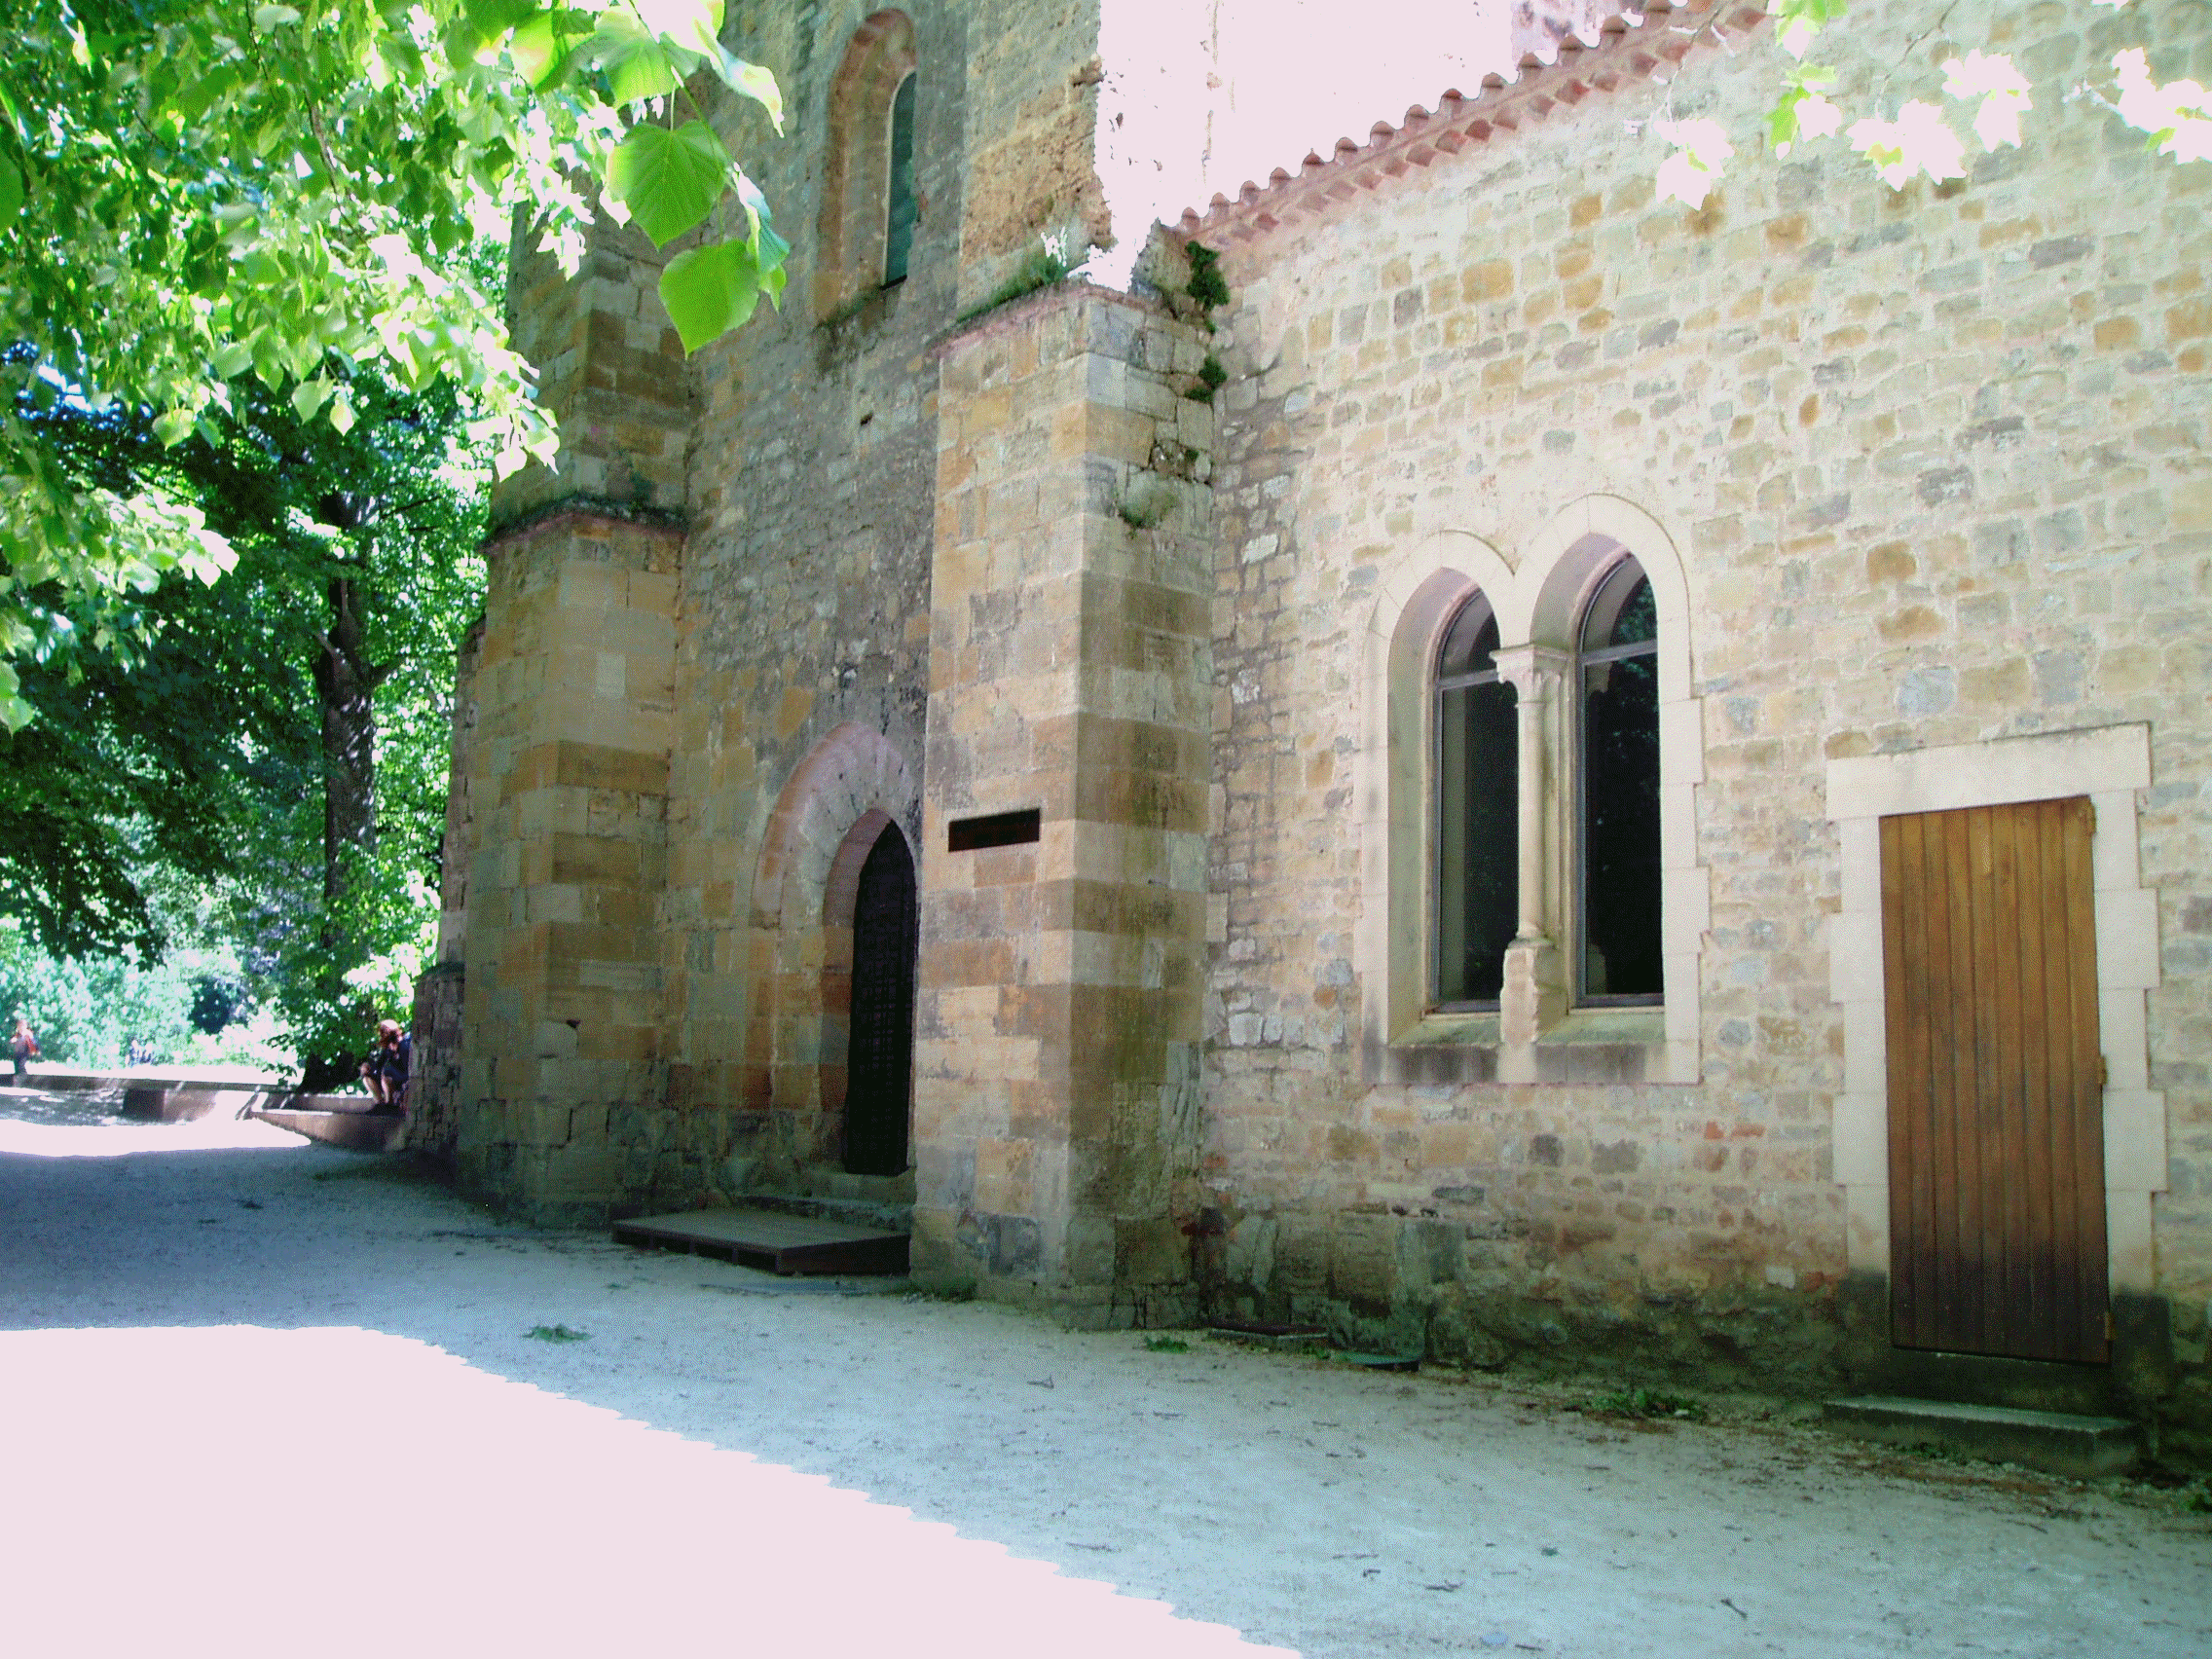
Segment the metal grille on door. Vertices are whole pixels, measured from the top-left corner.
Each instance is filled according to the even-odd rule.
[[[2102,1099],[2089,800],[2079,797],[1883,818],[1881,835],[1890,1165],[1893,1341],[1900,1346],[2084,1363],[2108,1359]]]

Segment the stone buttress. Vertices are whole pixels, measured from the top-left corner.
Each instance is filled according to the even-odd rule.
[[[1158,1315],[1187,1286],[1197,1161],[1211,671],[1211,562],[1203,474],[1213,420],[1208,404],[1185,396],[1204,354],[1192,326],[1119,294],[1074,285],[1013,307],[942,348],[917,1051],[915,1270],[926,1280],[975,1282],[986,1295],[1049,1299],[1096,1323]],[[1041,819],[1034,843],[950,851],[957,822],[1028,810]]]

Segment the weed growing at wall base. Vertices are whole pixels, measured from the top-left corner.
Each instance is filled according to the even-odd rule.
[[[1637,1386],[1598,1395],[1584,1410],[1591,1415],[1652,1419],[1677,1419],[1701,1421],[1707,1415],[1705,1407],[1693,1398],[1656,1389]]]

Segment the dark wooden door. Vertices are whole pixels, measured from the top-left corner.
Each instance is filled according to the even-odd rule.
[[[896,1174],[906,1168],[911,1099],[915,972],[918,943],[918,908],[914,864],[907,843],[896,824],[882,830],[861,870],[855,906],[845,1121],[845,1165],[853,1173]]]
[[[2089,800],[2081,797],[1885,818],[1881,823],[1891,1203],[1893,1342],[1901,1346],[2053,1360],[2102,1362],[2108,1358],[2102,1090],[2090,846],[2095,822]]]

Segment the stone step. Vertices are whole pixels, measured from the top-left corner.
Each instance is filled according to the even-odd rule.
[[[686,1212],[620,1221],[611,1229],[616,1242],[708,1255],[782,1274],[903,1274],[907,1272],[909,1238],[907,1233],[762,1208],[749,1207]]]
[[[2141,1458],[2142,1441],[2139,1426],[2120,1419],[1893,1396],[1864,1396],[1826,1401],[1823,1416],[1828,1426],[1856,1437],[1900,1446],[1932,1446],[1976,1458],[2014,1463],[2050,1473],[2080,1478],[2124,1472]]]
[[[397,1149],[407,1121],[398,1113],[379,1114],[364,1109],[304,1110],[274,1108],[252,1111],[244,1115],[324,1143],[355,1150],[382,1153]]]
[[[122,1091],[121,1115],[133,1120],[164,1123],[193,1122],[210,1118],[233,1119],[293,1103],[303,1099],[287,1087],[252,1087],[155,1080],[150,1082],[131,1081]]]

